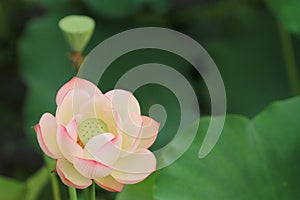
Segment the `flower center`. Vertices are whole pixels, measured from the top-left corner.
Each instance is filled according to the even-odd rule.
[[[102,133],[108,132],[107,131],[108,129],[106,124],[100,119],[94,118],[89,118],[91,119],[87,119],[81,123],[80,124],[78,128],[78,135],[79,139],[83,144],[84,145],[93,137]]]

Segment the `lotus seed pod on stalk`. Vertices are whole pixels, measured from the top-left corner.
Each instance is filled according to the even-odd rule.
[[[73,52],[79,52],[81,53],[84,49],[89,41],[93,33],[95,25],[95,21],[91,18],[87,16],[79,15],[70,15],[63,18],[59,21],[59,26],[62,31],[63,31],[64,35],[70,46]]]

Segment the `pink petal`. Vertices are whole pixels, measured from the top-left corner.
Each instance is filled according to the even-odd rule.
[[[85,91],[77,89],[72,89],[67,93],[65,97],[58,106],[57,110],[56,111],[56,116],[58,123],[66,126],[73,118],[75,115],[79,114],[80,108],[90,97],[88,93]]]
[[[66,185],[80,189],[82,189],[86,188],[92,184],[92,181],[89,179],[81,175],[74,167],[71,163],[64,159],[58,159],[56,165],[56,169],[59,176],[64,184]]]
[[[106,93],[105,95],[111,100],[114,110],[119,114],[120,122],[123,125],[118,127],[127,134],[134,137],[138,134],[141,126],[142,120],[139,118],[135,118],[135,115],[140,116],[140,108],[139,104],[137,100],[131,92],[123,90],[117,89],[116,90],[112,90]]]
[[[114,166],[114,171],[110,174],[119,182],[125,184],[133,184],[139,182],[143,180],[153,172],[155,171],[156,167],[156,159],[152,152],[146,149],[139,149],[138,151],[125,157],[121,158],[116,162]]]
[[[105,122],[108,128],[108,132],[113,133],[117,136],[117,128],[116,130],[117,124],[116,125],[117,117],[117,113],[115,116],[114,113],[115,111],[113,110],[111,101],[105,95],[101,94],[97,94],[89,99],[86,103],[81,106],[80,112],[83,116],[82,121],[89,118],[96,118],[100,119]]]
[[[57,139],[58,145],[61,151],[64,156],[69,162],[73,163],[73,158],[76,157],[83,157],[83,150],[79,144],[77,144],[77,141],[69,134],[64,126],[60,125],[59,124],[57,131],[58,131],[57,135]]]
[[[85,146],[85,150],[97,161],[109,166],[113,165],[117,159],[118,159],[120,154],[121,148],[122,139],[121,136],[115,137],[113,134],[109,133],[104,133],[95,136],[89,140],[89,141]]]
[[[160,124],[151,118],[146,116],[142,116],[143,123],[142,126],[140,141],[137,148],[148,148],[153,144],[157,137],[158,132]]]
[[[55,117],[51,114],[50,113],[47,113],[43,114],[39,122],[39,124],[34,127],[35,133],[36,131],[38,141],[40,146],[41,147],[45,154],[52,158],[57,159],[62,157],[62,155],[59,149],[56,138],[57,136],[57,125]]]
[[[117,182],[113,177],[109,175],[110,176],[102,177],[104,178],[94,179],[94,180],[96,184],[105,189],[112,192],[121,192],[124,186],[124,184]]]
[[[97,93],[101,93],[97,86],[96,86],[92,83],[84,79],[73,77],[71,80],[61,87],[57,94],[56,99],[56,104],[59,105],[60,105],[63,100],[68,92],[74,88],[86,91],[91,96],[92,96]]]
[[[78,128],[77,121],[79,117],[80,119],[80,115],[76,115],[68,124],[66,127],[67,131],[73,140],[77,141],[78,135]]]
[[[138,146],[140,142],[142,130],[142,119],[140,115],[132,113],[131,116],[132,123],[127,122],[127,124],[125,124],[127,131],[124,131],[124,126],[123,122],[119,120],[118,123],[118,131],[122,136],[123,143],[122,144],[122,156],[135,151]],[[135,124],[140,124],[138,125]],[[122,129],[123,127],[123,131]]]
[[[100,178],[104,177],[110,174],[112,170],[112,168],[96,161],[82,158],[75,157],[73,161],[75,169],[79,172],[84,176],[91,179]]]

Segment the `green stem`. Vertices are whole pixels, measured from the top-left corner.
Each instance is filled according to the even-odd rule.
[[[89,194],[89,189],[84,189],[82,192],[83,199],[85,200],[89,200],[90,195]]]
[[[281,41],[286,70],[287,75],[289,83],[289,85],[292,95],[296,95],[300,94],[300,87],[299,74],[293,49],[293,47],[291,37],[289,33],[280,25],[279,26],[279,30]]]
[[[76,189],[73,187],[68,187],[69,191],[70,200],[77,200],[77,196]]]
[[[55,200],[61,200],[60,196],[60,192],[59,185],[57,179],[57,177],[55,173],[50,173],[52,174],[49,174],[51,182],[53,198]],[[44,156],[44,160],[46,164],[47,168],[49,171],[49,172],[55,169],[55,165],[53,160],[49,158],[45,155]]]
[[[90,188],[90,196],[91,194],[90,199],[91,200],[95,200],[96,199],[95,188],[95,183],[93,182],[92,186]]]
[[[51,180],[52,190],[54,200],[60,200],[61,198],[60,199],[60,194],[59,185],[57,179],[56,174],[51,174],[50,176]]]

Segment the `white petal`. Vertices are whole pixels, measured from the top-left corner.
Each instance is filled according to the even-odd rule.
[[[78,130],[77,119],[80,118],[80,115],[76,115],[68,124],[66,127],[66,129],[69,134],[73,140],[77,141],[78,135]]]
[[[91,179],[100,178],[104,177],[110,174],[112,170],[112,168],[96,161],[82,158],[75,157],[73,160],[74,165],[75,169],[79,172],[84,176]]]
[[[148,148],[153,144],[157,137],[158,132],[160,124],[151,118],[146,116],[142,116],[143,123],[142,124],[141,134],[140,141],[137,148]]]
[[[117,137],[110,133],[105,133],[94,136],[91,140],[90,138],[89,142],[85,145],[85,150],[97,161],[102,163],[108,166],[112,166],[118,158],[120,154],[121,148],[122,139],[121,136]]]
[[[133,113],[131,118],[133,121],[130,126],[129,124],[131,123],[125,124],[127,131],[122,130],[122,129],[124,126],[123,122],[120,120],[119,119],[118,128],[118,133],[122,135],[122,154],[126,153],[130,153],[135,151],[139,144],[141,135],[141,131],[142,123],[141,116]],[[134,122],[134,124],[140,124],[138,125],[133,125]]]
[[[74,89],[72,89],[67,93],[65,97],[59,105],[56,111],[56,116],[58,123],[66,126],[72,119],[75,115],[79,114],[80,108],[90,97],[88,93],[82,90]]]
[[[83,189],[86,188],[92,184],[92,181],[89,179],[81,175],[74,167],[71,163],[64,159],[58,159],[56,165],[56,170],[61,179],[63,183],[69,186],[74,187],[79,189]]]
[[[39,124],[34,127],[40,147],[41,147],[45,154],[55,159],[63,157],[58,146],[56,138],[57,136],[57,123],[55,118],[52,114],[48,113],[44,113],[46,114],[43,114],[39,122]]]
[[[139,104],[137,100],[131,92],[125,90],[117,89],[116,90],[112,90],[106,93],[105,95],[112,101],[113,105],[121,115],[127,115],[128,117],[128,114],[133,112],[139,114],[140,116],[140,108]]]
[[[117,114],[114,114],[115,110],[114,112],[111,101],[105,95],[101,94],[97,94],[91,98],[84,104],[82,106],[80,110],[80,114],[81,113],[83,117],[80,121],[91,118],[97,118],[102,120],[106,124],[108,128],[108,132],[112,133],[116,135],[117,135],[117,128],[116,130],[117,124]]]
[[[152,152],[146,149],[139,149],[138,151],[123,158],[121,158],[116,162],[114,166],[114,171],[110,174],[119,182],[125,184],[133,184],[139,182],[143,180],[153,172],[155,171],[156,167],[156,159]]]
[[[77,144],[77,141],[73,139],[67,131],[66,128],[60,125],[59,124],[57,132],[58,130],[57,139],[58,145],[62,153],[67,160],[72,163],[74,157],[83,157],[83,150],[79,144]]]
[[[137,100],[131,92],[123,90],[117,89],[116,90],[112,90],[106,93],[105,95],[111,100],[113,108],[118,113],[120,120],[119,118],[120,123],[119,127],[123,132],[132,137],[136,137],[136,136],[139,132],[141,125],[142,121],[140,118],[136,118],[136,116],[140,116],[140,108],[139,104]]]
[[[124,184],[120,183],[113,178],[113,177],[109,175],[110,176],[102,177],[104,178],[94,179],[94,180],[96,184],[105,189],[112,192],[121,192],[124,187]]]
[[[75,77],[71,79],[71,80],[61,87],[56,96],[56,101],[57,105],[60,105],[63,100],[68,92],[73,89],[78,89],[86,91],[90,96],[94,96],[92,95],[99,93],[101,94],[101,92],[97,86],[90,82],[84,79],[83,79]]]

